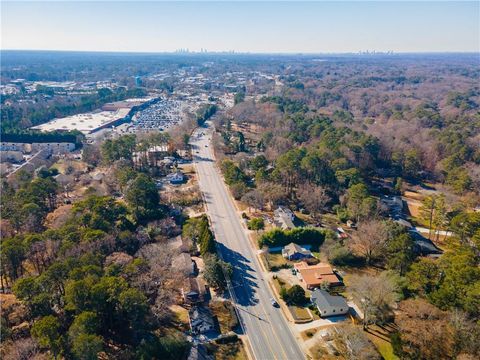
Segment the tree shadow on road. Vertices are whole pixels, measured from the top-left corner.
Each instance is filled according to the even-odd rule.
[[[229,263],[233,266],[233,274],[231,278],[232,287],[235,293],[236,303],[242,306],[251,306],[257,304],[258,300],[255,295],[258,285],[256,283],[257,279],[251,272],[255,272],[249,264],[251,262],[239,253],[231,249],[227,248],[224,244],[218,243],[218,249],[223,260]]]

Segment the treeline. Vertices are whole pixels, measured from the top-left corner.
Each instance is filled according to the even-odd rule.
[[[196,252],[198,248],[203,258],[205,266],[203,273],[204,278],[210,286],[218,292],[224,292],[227,288],[227,281],[233,272],[233,268],[231,264],[225,262],[219,258],[217,254],[216,243],[212,232],[209,227],[209,222],[206,215],[201,215],[203,216],[188,219],[185,223],[182,230],[182,237],[191,241],[193,249]]]
[[[207,120],[215,114],[217,110],[217,106],[214,104],[208,104],[203,106],[197,111],[196,116],[197,124],[200,126],[204,124]]]
[[[84,136],[81,132],[75,130],[66,132],[61,131],[43,132],[31,130],[27,130],[13,129],[15,130],[4,132],[2,133],[1,138],[2,142],[34,143],[61,143],[63,142],[74,143],[77,147],[81,145],[83,140]]]

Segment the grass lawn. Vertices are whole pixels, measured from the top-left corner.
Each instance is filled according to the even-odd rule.
[[[183,328],[187,329],[189,326],[188,310],[178,305],[172,305],[169,309],[173,312],[175,321],[179,323],[180,327],[180,328],[185,329]]]
[[[226,334],[238,325],[238,321],[236,316],[235,311],[232,305],[229,301],[211,301],[209,306],[212,311],[213,315],[217,318],[220,328],[221,334]]]
[[[312,318],[310,314],[306,308],[295,306],[288,306],[289,309],[293,316],[295,320],[302,321],[308,321],[312,320]]]
[[[277,277],[273,279],[273,282],[274,286],[279,294],[282,287],[282,285],[286,289],[288,290],[291,286],[290,284],[285,281],[281,278],[279,277]]]
[[[308,308],[295,306],[291,305],[293,306],[287,306],[294,319],[300,321],[308,321],[312,320],[312,317],[307,309]],[[272,282],[277,292],[280,293],[282,286],[287,290],[292,286],[287,282],[278,277],[272,280]]]
[[[211,343],[207,346],[214,354],[215,359],[230,360],[248,360],[248,357],[242,342],[239,338],[237,341],[224,344]]]
[[[388,327],[382,328],[375,325],[371,325],[368,329],[367,335],[370,340],[374,343],[377,349],[382,356],[385,360],[399,360],[399,358],[393,353],[393,349],[390,340],[389,336],[392,330]]]
[[[280,268],[284,266],[289,264],[289,262],[283,257],[281,253],[268,253],[267,255],[266,253],[266,258],[270,268],[271,268],[275,267]]]

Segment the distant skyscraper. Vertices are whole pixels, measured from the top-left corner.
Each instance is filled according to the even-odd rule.
[[[142,85],[141,77],[140,76],[136,76],[135,79],[135,83],[136,87],[141,87]]]

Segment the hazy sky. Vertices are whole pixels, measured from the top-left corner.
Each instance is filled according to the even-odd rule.
[[[480,1],[434,2],[365,2],[361,1],[349,2],[248,2],[244,1],[228,2],[165,2],[161,1],[141,2],[112,1],[104,2],[71,1],[67,2],[26,2],[1,0],[1,49],[28,49],[161,52],[185,48],[198,51],[201,47],[213,51],[234,50],[244,52],[356,52],[361,50],[394,51],[399,52],[480,51]]]

